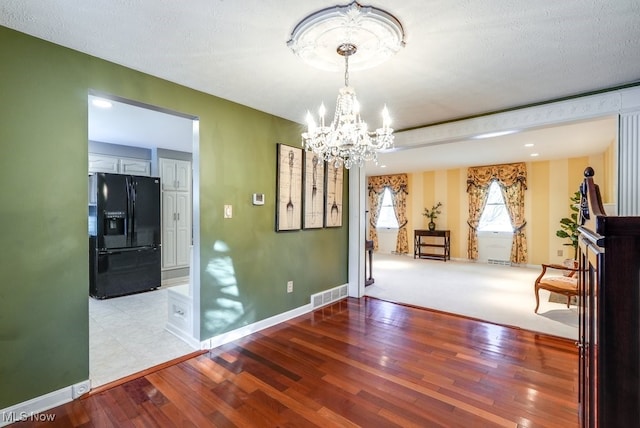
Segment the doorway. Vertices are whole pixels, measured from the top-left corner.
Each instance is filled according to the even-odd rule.
[[[155,290],[100,300],[89,297],[90,377],[92,389],[195,351],[193,343],[181,339],[167,330],[168,310],[171,290],[180,288],[180,295],[195,296],[199,287],[198,275],[191,275],[198,252],[192,245],[199,233],[198,211],[192,207],[197,204],[199,191],[198,176],[199,121],[197,117],[90,90],[88,97],[88,116],[89,174],[93,171],[160,177],[169,160],[182,167],[188,166],[188,194],[181,188],[172,194],[188,200],[188,231],[182,233],[180,244],[188,247],[179,251],[178,263],[163,262],[161,286]],[[195,304],[190,304],[192,319],[199,319]],[[193,328],[187,335],[195,336]]]

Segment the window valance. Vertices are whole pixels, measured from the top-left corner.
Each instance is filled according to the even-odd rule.
[[[384,191],[385,187],[389,187],[393,193],[397,193],[402,192],[407,194],[408,178],[407,174],[396,174],[394,175],[372,176],[368,178],[368,187],[369,193],[382,194]]]
[[[526,164],[523,162],[518,163],[495,165],[468,168],[467,181],[467,192],[472,186],[481,187],[487,187],[493,180],[497,180],[505,187],[509,187],[518,182],[526,189],[526,181],[527,177],[526,170]]]

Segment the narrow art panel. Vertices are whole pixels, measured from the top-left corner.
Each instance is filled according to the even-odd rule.
[[[337,168],[333,162],[326,162],[326,188],[325,213],[325,227],[342,227],[343,201],[343,181],[344,169],[342,165]]]
[[[320,156],[313,152],[309,151],[304,151],[304,187],[303,202],[304,206],[303,217],[303,229],[322,228],[324,219],[324,196],[325,182],[324,177],[325,173],[324,162]]]
[[[277,174],[276,209],[276,231],[284,231],[297,230],[301,229],[302,205],[302,178],[303,152],[301,148],[292,147],[282,144],[277,144]]]

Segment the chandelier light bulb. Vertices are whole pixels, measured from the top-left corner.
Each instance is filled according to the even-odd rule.
[[[325,121],[324,123],[324,119],[326,112],[326,110],[323,102],[320,106],[319,108],[320,126],[323,127],[324,127]]]
[[[386,104],[385,104],[382,111],[383,125],[383,127],[384,129],[389,128],[389,127],[391,123],[391,119]]]
[[[308,127],[308,133],[311,134],[315,131],[316,126],[312,116],[310,112],[308,110],[307,112],[306,119]]]

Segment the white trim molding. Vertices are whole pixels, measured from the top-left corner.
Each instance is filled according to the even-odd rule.
[[[90,380],[86,380],[46,394],[1,410],[0,411],[0,428],[13,423],[21,421],[34,422],[55,422],[55,414],[47,414],[46,411],[53,408],[67,403],[88,392],[90,388]]]
[[[618,202],[619,206],[618,211],[620,215],[633,216],[640,215],[640,111],[636,111],[621,114],[619,122],[618,165],[619,174],[618,181]]]
[[[204,350],[215,348],[262,330],[287,321],[294,318],[311,312],[318,307],[323,305],[315,306],[310,303],[257,322],[217,336],[201,341],[200,348]],[[346,291],[348,284],[343,284],[313,295],[310,300],[313,301],[313,297],[317,295],[322,295],[328,292],[331,296],[331,303],[346,298]],[[323,304],[328,302],[327,299]]]
[[[358,298],[364,296],[365,290],[365,248],[364,250],[366,236],[365,231],[365,220],[367,180],[365,174],[364,168],[358,167],[354,167],[349,170],[349,200],[348,263],[348,296]]]
[[[201,341],[200,348],[204,350],[218,347],[270,327],[289,320],[298,316],[311,312],[311,304],[307,304],[305,305],[254,323],[242,327],[205,340]]]
[[[618,114],[622,111],[635,110],[640,104],[640,87],[634,87],[592,95],[528,107],[521,108],[499,113],[419,128],[395,133],[395,147],[418,147],[439,144],[467,139],[484,133],[529,129],[570,122],[575,122],[610,115]]]

